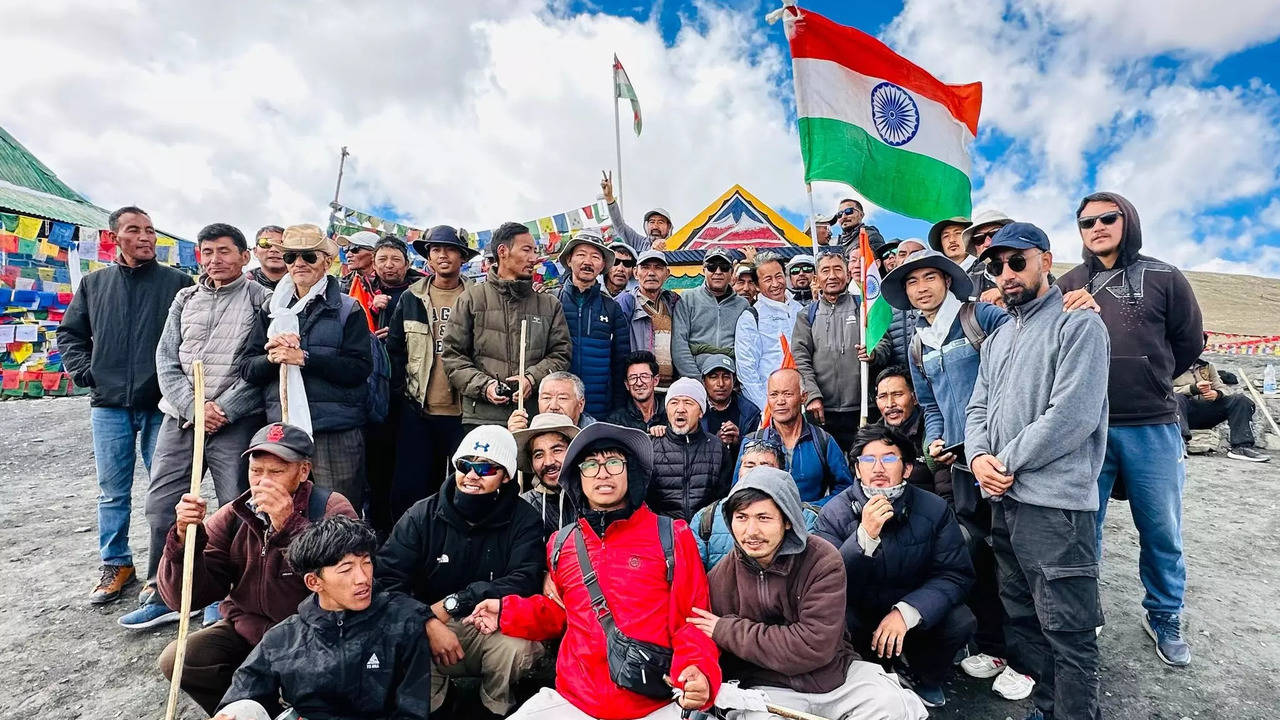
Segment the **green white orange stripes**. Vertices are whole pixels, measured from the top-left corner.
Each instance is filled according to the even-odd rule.
[[[874,203],[892,211],[930,221],[971,214],[969,147],[975,137],[981,102],[981,84],[954,86],[943,84],[875,39],[855,29],[841,26],[815,13],[791,8],[786,21],[792,54],[799,129],[806,181],[825,180],[849,184]]]
[[[634,133],[638,136],[641,134],[642,122],[640,108],[635,90],[625,70],[616,55],[614,55],[613,64],[615,95],[615,100],[621,98],[629,99],[632,108]]]

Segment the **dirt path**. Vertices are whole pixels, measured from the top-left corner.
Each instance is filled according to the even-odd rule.
[[[99,611],[85,601],[96,577],[97,555],[94,474],[86,399],[0,402],[0,426],[11,430],[0,442],[0,567],[7,571],[0,598],[0,718],[156,718],[162,716],[167,687],[154,667],[155,658],[176,632],[173,625],[154,632],[131,633],[116,626],[115,618],[133,606],[125,600]],[[1280,460],[1259,467],[1208,455],[1189,460],[1184,522],[1189,574],[1187,629],[1195,654],[1192,666],[1177,671],[1160,664],[1139,624],[1141,589],[1136,573],[1138,545],[1126,504],[1113,503],[1106,528],[1103,600],[1108,624],[1101,637],[1104,717],[1118,719],[1271,718],[1280,706],[1280,618],[1276,608],[1280,587]],[[936,718],[1022,718],[1030,704],[1001,701],[981,683],[958,674],[948,689],[949,703],[931,715]],[[146,483],[139,467],[132,534],[137,562],[143,563],[146,553],[140,494]],[[182,718],[202,718],[197,707],[185,700]]]

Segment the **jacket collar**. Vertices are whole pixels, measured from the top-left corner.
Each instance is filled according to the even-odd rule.
[[[905,476],[902,482],[906,486],[902,494],[891,502],[894,511],[894,515],[889,522],[906,520],[914,499],[913,494],[917,489],[910,484]],[[862,488],[860,479],[855,476],[853,483],[850,487],[850,492],[855,500],[859,503],[861,507],[865,507],[869,499]]]
[[[354,627],[376,620],[389,603],[389,595],[385,592],[374,591],[369,608],[361,611],[327,611],[319,606],[317,594],[312,593],[299,603],[298,615],[301,622],[319,631],[327,633],[336,633],[340,622],[343,627]]]
[[[783,301],[776,301],[769,298],[762,294],[760,294],[757,299],[756,304],[759,309],[772,309],[785,314],[796,308],[800,304],[788,295]]]
[[[425,303],[429,303],[429,290],[434,286],[435,274],[421,277],[409,287],[407,291],[420,299]],[[460,276],[460,290],[465,290],[473,284],[472,280],[464,274]]]
[[[119,270],[127,275],[145,275],[154,269],[158,264],[157,259],[153,259],[145,261],[136,266],[131,266],[124,263],[122,255],[117,254],[115,263]]]
[[[703,293],[717,303],[723,303],[731,299],[736,296],[731,284],[726,286],[725,295],[718,297],[711,292],[707,286],[704,279],[704,283],[698,287]]]
[[[766,568],[762,568],[756,560],[747,556],[735,539],[733,554],[739,563],[752,573],[760,573],[787,577],[790,573],[796,557],[805,554],[803,549],[798,553],[783,554],[776,555],[772,563]]]
[[[226,283],[220,288],[215,288],[211,279],[206,274],[200,274],[197,285],[201,291],[208,292],[230,292],[245,285],[251,281],[245,274],[237,275],[236,279]]]
[[[1062,296],[1061,289],[1054,284],[1045,294],[1023,305],[1010,307],[1008,313],[1020,323],[1024,322],[1048,304],[1054,303],[1061,304]]]
[[[490,284],[499,294],[512,299],[522,299],[532,294],[532,280],[505,280],[499,277],[496,265],[491,267],[486,278],[486,284]]]

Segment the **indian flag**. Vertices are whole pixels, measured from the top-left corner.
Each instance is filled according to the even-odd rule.
[[[818,180],[841,182],[853,187],[869,200],[893,212],[933,222],[955,216],[971,215],[969,146],[976,136],[981,103],[981,83],[947,86],[876,39],[854,28],[841,26],[816,13],[788,7],[785,17],[792,58],[799,130],[806,182]]]
[[[865,320],[862,343],[869,353],[878,343],[887,331],[892,320],[892,308],[881,295],[880,290],[881,277],[875,254],[871,248],[865,228],[860,231],[859,243],[862,271],[862,316]]]
[[[641,133],[642,123],[640,108],[635,90],[626,72],[615,53],[613,60],[614,85],[615,89],[615,99],[629,99],[632,108],[634,132],[638,137]]]

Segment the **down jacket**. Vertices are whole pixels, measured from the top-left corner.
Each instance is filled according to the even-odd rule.
[[[514,407],[511,403],[495,406],[485,397],[485,389],[492,380],[502,380],[518,375],[521,320],[527,320],[526,374],[535,389],[523,406],[530,416],[536,414],[536,387],[547,374],[568,369],[571,349],[570,335],[559,300],[554,295],[534,292],[530,280],[510,281],[499,279],[496,269],[491,268],[485,282],[472,285],[458,299],[444,341],[442,358],[451,383],[462,395],[462,419],[464,424],[505,424]]]
[[[854,484],[825,505],[819,517],[815,534],[836,546],[843,557],[848,581],[847,617],[850,627],[865,625],[865,617],[882,618],[901,600],[919,612],[922,628],[929,628],[945,618],[950,609],[963,601],[974,580],[974,572],[966,544],[955,516],[945,501],[933,494],[910,485],[893,502],[894,514],[881,530],[879,547],[868,557],[859,542],[856,530],[861,521],[861,509],[869,501],[860,485]]]
[[[892,321],[885,334],[871,352],[872,364],[879,369],[897,365],[906,368],[910,361],[909,352],[916,328],[916,318],[918,314],[915,310],[904,310],[892,308]],[[871,392],[874,396],[874,387]],[[874,376],[870,379],[874,382]]]
[[[616,301],[602,292],[597,283],[584,292],[571,282],[558,292],[571,341],[570,371],[582,380],[586,389],[586,411],[597,417],[604,417],[627,400],[625,385],[621,373],[625,372],[625,359],[631,350],[629,322]]]
[[[647,504],[657,514],[688,521],[698,509],[715,500],[726,496],[732,483],[733,465],[724,445],[717,436],[705,433],[699,425],[686,435],[676,434],[669,426],[664,436],[654,438],[653,475],[648,491]]]
[[[359,612],[329,612],[321,608],[314,593],[298,604],[298,613],[268,631],[237,670],[220,706],[240,700],[257,700],[273,717],[281,712],[280,698],[308,720],[426,720],[429,716],[432,655],[422,627],[431,614],[422,604],[400,594],[375,593],[369,607]]]

